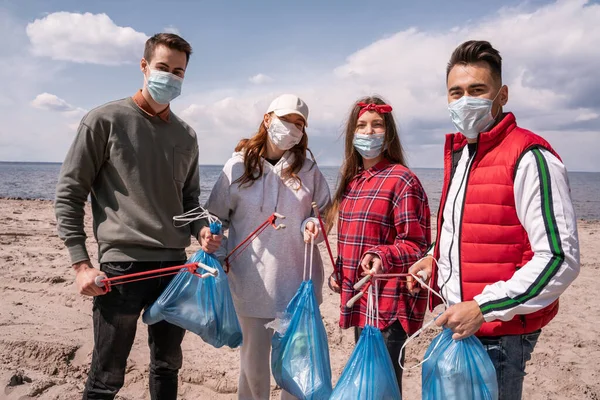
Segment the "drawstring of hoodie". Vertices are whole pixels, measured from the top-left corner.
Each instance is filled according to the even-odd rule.
[[[261,181],[260,208],[260,212],[263,212],[263,209],[265,201],[265,191],[267,175],[271,172],[276,174],[278,179],[277,178],[276,192],[275,205],[273,210],[273,214],[277,212],[278,202],[279,200],[280,186],[284,184],[282,177],[284,166],[287,160],[285,156],[288,152],[286,151],[280,160],[273,166],[267,161],[263,157],[263,161],[265,168],[263,168],[263,175]],[[279,167],[279,170],[275,169]]]

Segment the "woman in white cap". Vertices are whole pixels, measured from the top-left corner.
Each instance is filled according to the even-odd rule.
[[[268,399],[270,395],[270,355],[273,330],[264,326],[282,313],[302,282],[305,250],[305,242],[310,243],[312,235],[315,244],[323,240],[323,236],[313,215],[312,202],[316,202],[322,214],[330,204],[330,191],[325,179],[317,166],[309,149],[306,131],[309,107],[296,95],[284,94],[275,99],[268,108],[255,135],[239,142],[232,157],[226,163],[210,195],[206,208],[220,219],[229,231],[216,254],[221,257],[232,250],[274,212],[284,215],[286,228],[281,230],[267,229],[230,262],[229,280],[236,309],[242,329],[243,337],[238,395],[239,399]],[[312,277],[318,301],[322,303],[323,266],[319,251],[314,251]],[[280,398],[289,399],[295,398],[284,391]],[[312,161],[306,157],[307,150],[311,155]]]

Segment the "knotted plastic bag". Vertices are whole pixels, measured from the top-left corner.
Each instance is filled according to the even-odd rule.
[[[336,386],[330,399],[335,400],[357,399],[366,400],[397,400],[401,399],[393,365],[380,330],[370,325],[365,325],[358,342]]]
[[[376,309],[373,298],[373,287],[371,286],[368,291],[369,295],[367,302],[367,323],[362,330],[359,340],[346,365],[330,399],[335,400],[357,399],[366,400],[402,400],[393,365],[382,334],[380,330],[374,326],[379,317],[375,318]]]
[[[474,335],[459,341],[452,339],[453,332],[449,328],[445,328],[433,340],[429,346],[422,362],[411,367],[405,367],[399,358],[400,366],[404,369],[412,369],[422,364],[422,400],[498,400],[498,388],[495,368],[485,349],[479,340]],[[422,280],[423,276],[412,275],[414,279],[431,294],[440,298],[447,310],[448,304],[445,299]],[[401,354],[407,344],[436,321],[436,316],[407,339],[401,350]]]
[[[498,400],[498,390],[496,372],[493,364],[481,342],[474,335],[458,341],[452,339],[453,332],[445,327],[442,332],[434,338],[426,353],[422,368],[422,400]]]
[[[219,275],[202,278],[190,273],[185,269],[179,272],[159,297],[143,314],[143,322],[150,325],[163,320],[197,334],[206,342],[217,348],[227,345],[232,348],[242,345],[242,333],[232,299],[227,277],[218,260],[211,255],[199,249],[186,263],[200,262],[217,270]],[[217,235],[220,231],[220,224],[211,223],[211,232]]]
[[[272,339],[271,366],[273,376],[278,385],[289,393],[300,399],[329,399],[332,391],[330,362],[327,335],[321,316],[312,280],[305,280],[287,306],[284,317],[275,321],[275,332]],[[312,272],[312,265],[313,245],[311,251],[311,264],[310,269]]]

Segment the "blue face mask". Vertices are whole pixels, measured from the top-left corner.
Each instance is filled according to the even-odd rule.
[[[159,104],[167,104],[180,95],[183,81],[183,78],[179,77],[168,72],[155,70],[151,70],[150,74],[147,79],[147,88],[152,98]]]
[[[500,90],[493,100],[477,97],[464,96],[457,100],[452,102],[448,106],[450,116],[457,130],[470,139],[477,139],[479,132],[485,132],[493,125],[495,118],[492,114],[492,106],[494,101],[500,92]]]
[[[368,159],[373,159],[379,156],[382,152],[384,143],[385,133],[365,134],[355,133],[354,135],[353,144],[355,148],[360,154],[363,158]]]

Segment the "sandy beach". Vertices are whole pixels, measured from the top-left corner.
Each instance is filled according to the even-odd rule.
[[[0,399],[80,399],[90,361],[93,344],[92,336],[91,299],[78,294],[73,284],[74,274],[70,268],[66,250],[57,235],[52,201],[14,200],[2,199],[0,206]],[[597,244],[600,234],[600,221],[579,221],[579,234],[581,245],[581,272],[578,278],[562,297],[559,315],[544,329],[527,370],[524,399],[600,399],[600,300],[595,296],[600,282],[600,249]],[[180,375],[180,399],[236,399],[239,355],[237,350],[212,348],[194,334],[188,333],[183,343],[184,363]],[[338,326],[339,297],[325,288],[321,310],[328,333],[334,383],[338,379],[354,345],[352,330],[342,331]],[[147,399],[148,354],[146,327],[140,320],[136,340],[129,359],[125,384],[118,399]],[[421,369],[417,368],[404,374],[404,400],[421,399]],[[406,361],[412,365],[420,360],[430,341],[439,332],[431,328],[409,347]],[[87,244],[94,261],[96,257],[96,244],[91,233],[91,217],[88,209],[86,223],[89,238]],[[187,250],[190,255],[198,248],[197,243]],[[271,398],[279,398],[279,390],[274,390]]]

